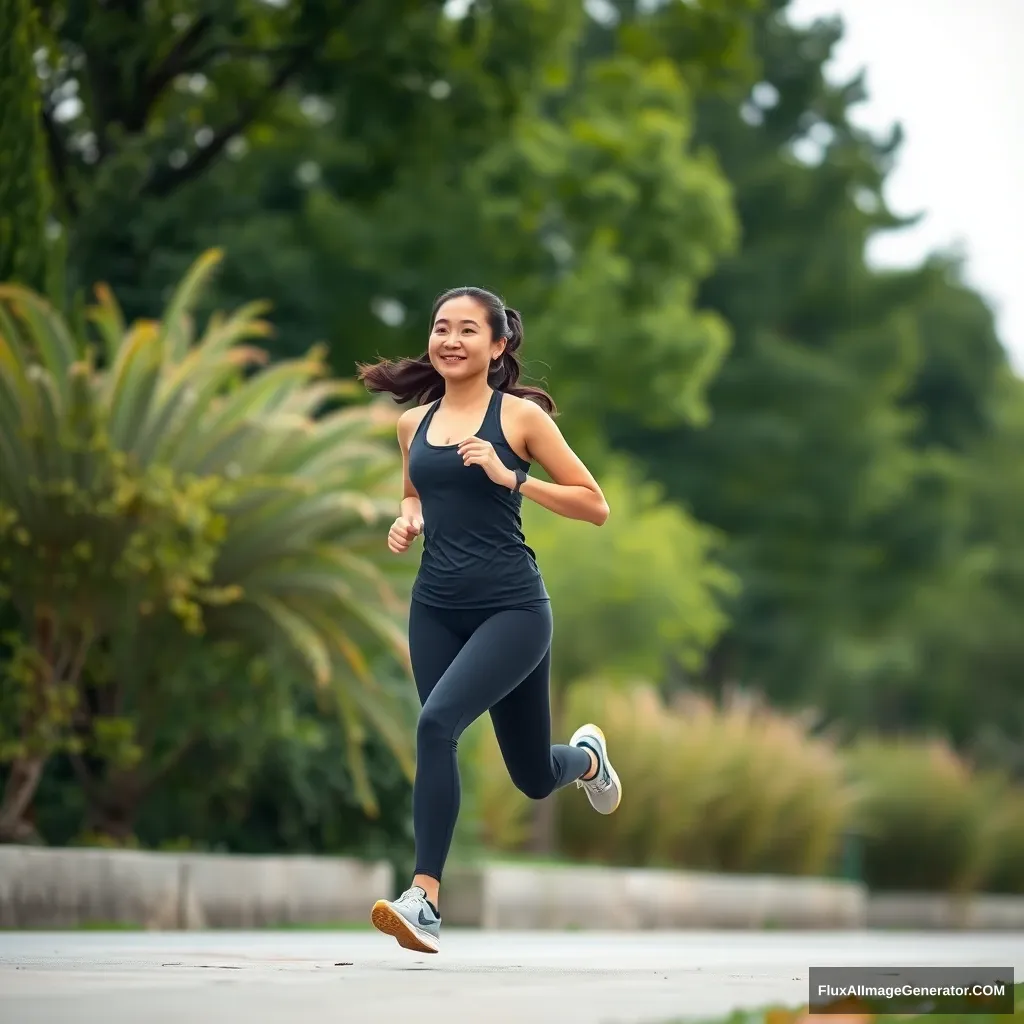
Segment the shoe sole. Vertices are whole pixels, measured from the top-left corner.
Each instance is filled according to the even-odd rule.
[[[373,906],[370,917],[372,925],[379,931],[395,938],[401,947],[419,952],[436,954],[440,951],[436,941],[432,936],[427,935],[414,928],[402,915],[395,910],[387,900],[378,900]]]
[[[570,741],[570,745],[575,745],[578,738],[589,734],[593,734],[598,736],[602,745],[602,752],[611,777],[615,784],[617,796],[616,803],[609,811],[601,811],[595,808],[599,813],[610,814],[615,812],[621,803],[622,797],[622,787],[621,780],[611,764],[607,752],[607,741],[602,729],[594,724],[588,724],[578,729]]]

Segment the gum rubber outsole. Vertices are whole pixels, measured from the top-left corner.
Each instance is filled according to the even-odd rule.
[[[430,946],[421,939],[409,923],[385,900],[378,900],[373,906],[370,917],[372,925],[381,932],[395,938],[401,947],[418,952],[436,954],[439,950]]]
[[[608,813],[610,814],[615,812],[621,804],[622,796],[622,787],[621,780],[616,772],[613,771],[617,788],[618,798],[613,808]],[[607,749],[607,740],[603,731],[599,727],[595,726],[596,731],[600,734],[601,739]]]

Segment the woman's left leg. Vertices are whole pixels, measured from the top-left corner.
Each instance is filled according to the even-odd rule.
[[[607,743],[602,730],[592,723],[579,727],[567,744],[551,744],[550,684],[550,645],[543,658],[521,683],[491,707],[490,712],[496,737],[511,779],[518,789],[532,799],[539,800],[575,781],[584,789],[592,806],[602,814],[610,814],[617,808],[621,799],[621,782],[608,757]],[[549,605],[545,613],[550,616]]]
[[[543,799],[553,792],[591,773],[593,763],[586,747],[551,743],[550,686],[550,648],[541,661],[524,680],[489,710],[495,734],[511,779],[518,789],[532,799]]]

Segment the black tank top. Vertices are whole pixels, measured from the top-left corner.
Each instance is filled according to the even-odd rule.
[[[507,608],[549,598],[532,549],[526,545],[521,518],[522,495],[491,481],[480,466],[465,466],[455,444],[433,445],[427,441],[427,432],[441,399],[434,402],[416,430],[409,452],[409,476],[421,499],[423,515],[423,552],[412,596],[423,603],[446,608]],[[529,471],[530,465],[512,450],[502,430],[500,417],[502,393],[494,390],[480,429],[474,435],[490,442],[507,468]]]

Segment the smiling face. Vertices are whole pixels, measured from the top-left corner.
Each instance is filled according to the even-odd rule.
[[[499,358],[506,344],[505,338],[493,339],[486,307],[472,297],[460,296],[448,300],[440,306],[435,317],[428,345],[430,362],[446,380],[459,381],[487,374],[492,360]]]

